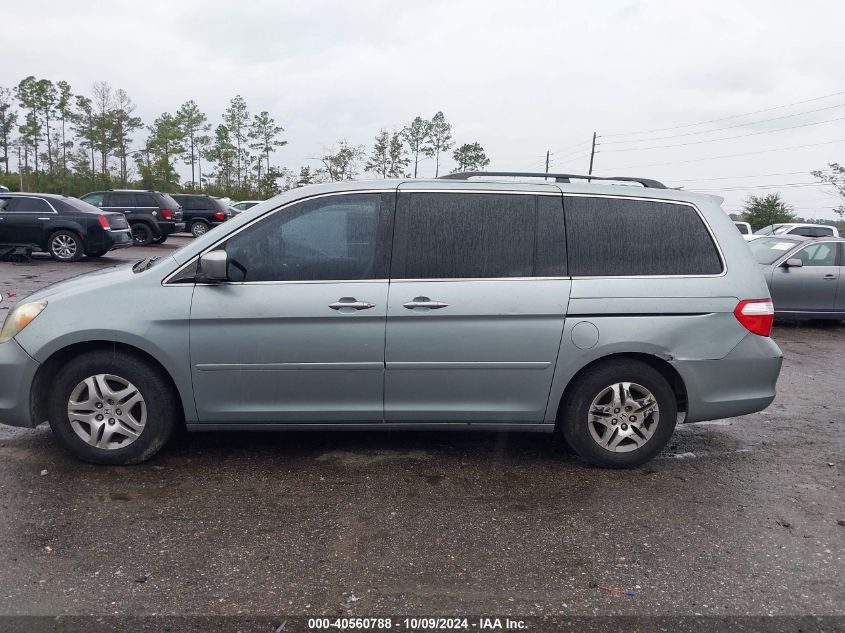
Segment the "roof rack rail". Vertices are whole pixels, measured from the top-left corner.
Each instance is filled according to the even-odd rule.
[[[652,179],[632,177],[615,177],[584,175],[535,172],[480,171],[468,171],[443,175],[438,177],[441,179],[462,180],[468,180],[473,177],[494,176],[523,177],[532,177],[554,179],[555,182],[568,183],[573,179],[578,180],[589,180],[634,182],[639,184],[646,188],[667,189],[666,185],[658,181]]]

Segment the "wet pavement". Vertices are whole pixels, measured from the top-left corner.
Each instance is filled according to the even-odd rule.
[[[634,471],[605,471],[587,466],[542,434],[370,432],[210,433],[182,434],[148,464],[129,467],[92,466],[76,462],[55,447],[49,429],[24,430],[0,427],[0,614],[225,614],[376,615],[380,614],[645,615],[684,614],[845,615],[845,411],[842,390],[845,368],[845,326],[780,324],[773,335],[786,354],[777,400],[766,412],[739,418],[678,428],[672,444],[658,459]],[[121,251],[103,261],[61,265],[42,259],[25,264],[0,263],[0,291],[23,295],[63,277],[168,250],[186,238],[172,238],[164,246]]]

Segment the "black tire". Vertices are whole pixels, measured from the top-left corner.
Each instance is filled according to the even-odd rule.
[[[149,225],[143,222],[133,223],[131,229],[133,240],[133,245],[135,246],[144,247],[149,245],[152,241],[154,237],[153,232]]]
[[[562,409],[559,424],[564,438],[582,459],[594,465],[607,468],[633,468],[647,462],[659,453],[670,440],[677,421],[677,402],[671,386],[659,372],[647,364],[630,359],[608,361],[590,368],[575,379]],[[623,407],[612,409],[612,403],[608,402],[608,424],[602,425],[603,416],[593,416],[593,429],[602,431],[600,439],[609,438],[608,445],[618,437],[627,435],[618,448],[629,449],[625,452],[617,452],[601,445],[591,432],[591,418],[588,414],[593,401],[614,384],[625,383],[634,383],[646,389],[657,403],[657,419],[639,413],[635,404],[631,403],[633,417],[640,416],[636,424],[631,424]],[[636,430],[655,423],[652,433],[639,447],[635,447],[643,438],[647,432]],[[636,439],[629,438],[636,432]],[[617,411],[619,418],[612,417]]]
[[[166,235],[161,235],[158,237],[156,237],[152,239],[152,243],[157,245],[163,243],[167,240],[168,236]]]
[[[193,236],[197,238],[203,235],[209,231],[210,227],[208,223],[202,220],[196,220],[191,223],[190,227],[190,231]]]
[[[131,354],[109,351],[93,351],[76,356],[58,371],[50,390],[48,398],[48,419],[55,437],[60,445],[78,459],[91,463],[121,465],[144,462],[158,452],[168,440],[179,421],[179,406],[177,396],[172,386],[160,370]],[[122,447],[100,448],[85,441],[72,427],[68,407],[71,396],[79,384],[88,378],[102,374],[113,375],[129,383],[137,389],[146,404],[146,420],[137,438]],[[101,409],[107,415],[115,415],[120,409]],[[106,438],[101,430],[98,437]],[[120,406],[119,400],[114,406]],[[88,427],[90,433],[94,427]]]
[[[59,230],[50,235],[48,239],[48,251],[54,260],[61,262],[76,262],[83,256],[84,252],[82,241],[76,233],[68,230]]]
[[[94,252],[88,253],[85,255],[90,258],[99,258],[105,256],[109,251],[109,249],[106,249],[98,251]]]

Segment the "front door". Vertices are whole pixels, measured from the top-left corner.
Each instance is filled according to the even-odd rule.
[[[56,211],[44,199],[24,196],[16,196],[8,198],[1,211],[4,219],[0,221],[6,227],[4,231],[6,238],[0,238],[1,242],[32,245],[42,245],[50,231],[48,226],[55,221]]]
[[[196,405],[201,423],[329,423],[383,422],[384,337],[388,287],[387,274],[395,192],[317,196],[267,214],[214,247],[225,249],[229,262],[229,282],[213,285],[197,284],[192,303],[190,333],[192,372]]]
[[[543,422],[572,282],[567,277],[562,200],[560,195],[407,191],[400,187],[387,319],[385,399],[385,419],[389,422]]]
[[[781,265],[774,269],[772,279],[772,299],[776,311],[803,312],[828,312],[834,309],[835,299],[840,272],[838,258],[838,242],[816,242],[807,245],[789,256],[790,259],[800,259],[804,265],[800,267],[788,267]]]

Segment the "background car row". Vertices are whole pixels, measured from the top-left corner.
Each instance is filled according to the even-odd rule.
[[[131,190],[93,191],[80,199],[54,194],[0,192],[0,257],[16,256],[27,257],[34,252],[47,252],[56,260],[66,262],[76,261],[84,256],[99,257],[114,249],[164,243],[171,234],[187,230],[196,237],[225,221],[242,210],[255,205],[260,201],[243,201],[238,209],[230,207],[225,200],[206,195],[192,194],[171,194],[155,191]]]

